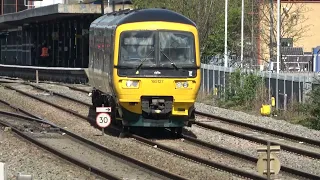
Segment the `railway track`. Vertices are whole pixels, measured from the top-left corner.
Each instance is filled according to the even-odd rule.
[[[97,175],[107,179],[112,179],[119,180],[125,178],[133,179],[141,177],[155,179],[179,179],[184,180],[184,178],[153,166],[144,163],[109,149],[94,142],[84,138],[46,121],[37,118],[27,112],[17,108],[14,108],[29,115],[27,116],[20,114],[10,112],[0,111],[1,116],[0,123],[2,126],[11,127],[12,131],[20,136],[60,157]],[[126,169],[125,173],[118,170],[120,169]]]
[[[203,158],[200,158],[194,155],[175,150],[175,149],[161,143],[149,140],[137,135],[132,135],[132,137],[139,141],[152,146],[156,146],[161,149],[198,162],[216,168],[239,175],[250,178],[257,179],[263,179],[263,177],[234,168],[226,166],[220,163],[213,162]],[[243,160],[248,161],[255,163],[257,162],[257,158],[240,153],[211,144],[205,142],[188,136],[186,135],[182,135],[184,139],[195,144],[200,145],[209,149],[223,152],[238,158],[242,158]],[[89,120],[88,118],[72,110],[64,108],[56,104],[51,103],[37,97],[33,97],[33,96],[29,94],[13,88],[9,86],[6,86],[9,88],[23,94],[53,106],[57,108],[68,112],[83,119]],[[305,178],[316,179],[320,178],[319,176],[288,167],[282,166],[281,168],[283,172],[289,173],[295,175],[305,177]],[[69,97],[58,93],[52,93],[58,96],[86,106],[91,106],[91,105],[75,99]],[[26,85],[30,85],[35,88],[40,89],[44,91],[48,91],[48,90],[37,86],[26,83]],[[81,91],[87,93],[87,90]]]
[[[198,156],[189,153],[181,152],[181,151],[158,142],[152,141],[140,136],[132,134],[131,137],[140,142],[148,145],[165,151],[193,161],[194,162],[200,163],[215,169],[219,169],[233,174],[237,176],[253,179],[266,179],[266,178],[257,174],[257,172],[254,173],[245,171],[234,167],[217,162],[198,157]],[[3,85],[10,89],[18,92],[29,97],[36,99],[49,105],[57,108],[72,114],[83,119],[87,121],[93,121],[93,120],[75,111],[76,110],[67,109],[61,106],[56,103],[52,103],[38,97],[36,97],[28,93],[19,90],[7,85]],[[67,99],[83,105],[90,106],[92,106],[91,105],[71,98],[60,94],[62,98],[66,98]],[[120,132],[120,129],[113,127],[107,128],[111,130],[111,131],[115,131]],[[54,93],[49,93],[55,95],[59,96],[58,94]]]
[[[202,117],[206,118],[205,122],[197,121],[196,120],[195,124],[203,128],[220,132],[237,137],[258,143],[265,144],[269,141],[273,145],[280,145],[282,149],[291,152],[299,154],[313,158],[320,159],[320,141],[282,132],[243,122],[225,118],[211,114],[196,111],[196,115],[201,118]],[[91,93],[88,91],[83,89],[68,85],[62,85],[74,90],[85,93]]]
[[[270,141],[272,145],[280,145],[282,149],[291,152],[317,159],[320,159],[320,141],[290,134],[273,130],[250,124],[238,121],[200,112],[196,112],[198,120],[194,123],[203,128],[220,132],[245,139],[251,141],[258,143],[265,144]]]

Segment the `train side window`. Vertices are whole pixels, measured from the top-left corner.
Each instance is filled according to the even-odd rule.
[[[90,49],[89,56],[90,67],[93,68],[94,66],[93,54],[94,40],[94,36],[93,29],[90,28],[89,33],[89,45]]]
[[[114,57],[114,36],[113,35],[114,29],[111,28],[109,33],[110,43],[110,54],[109,59],[110,57],[110,62],[113,66],[114,61],[113,63]]]
[[[104,32],[104,45],[105,49],[104,56],[104,71],[108,72],[109,70],[108,71],[108,66],[110,62],[108,61],[110,61],[109,58],[110,51],[108,46],[109,42],[108,36],[109,32],[109,29],[106,28]]]
[[[97,66],[99,62],[98,61],[98,46],[97,48],[98,44],[98,36],[97,31],[99,30],[95,29],[94,34],[94,49],[93,53],[94,51],[93,57],[94,65],[94,69],[97,69]]]
[[[101,70],[103,70],[103,36],[102,32],[103,34],[103,29],[99,29],[99,65],[98,69]]]
[[[94,59],[95,63],[94,64],[95,69],[100,70],[101,68],[101,44],[100,29],[97,28],[95,31],[95,45],[94,50],[95,48]]]

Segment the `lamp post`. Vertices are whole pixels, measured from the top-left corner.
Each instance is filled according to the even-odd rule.
[[[243,66],[243,47],[244,45],[243,46],[244,41],[243,43],[244,39],[244,0],[242,0],[242,8],[241,23],[241,69]]]
[[[228,21],[227,23],[228,17],[228,0],[225,0],[225,43],[224,47],[225,45],[224,52],[224,66],[227,67],[228,67],[228,60],[227,49],[228,51],[227,46],[227,32],[228,34],[227,29]]]
[[[281,6],[280,3],[281,3],[280,0],[277,0],[277,12],[278,16],[277,23],[277,73],[281,72],[280,71],[280,41],[281,31],[280,27],[281,21],[280,23],[281,19],[281,13],[280,9],[281,11],[280,6]]]
[[[273,38],[273,23],[274,25],[273,20],[273,0],[270,0],[270,46],[269,44],[270,52],[269,68],[269,70],[273,70],[271,68],[271,63],[273,59],[273,45],[274,47]]]

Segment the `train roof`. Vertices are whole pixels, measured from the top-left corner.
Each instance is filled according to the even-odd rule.
[[[188,24],[196,27],[196,25],[193,21],[186,17],[180,14],[170,10],[157,8],[154,8],[150,9],[139,9],[131,10],[129,9],[111,13],[109,13],[96,19],[97,20],[93,21],[90,27],[105,26],[117,26],[128,23],[140,22],[149,21],[156,21],[173,22],[177,23]]]

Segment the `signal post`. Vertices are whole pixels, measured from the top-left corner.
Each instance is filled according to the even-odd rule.
[[[111,107],[104,107],[104,104],[103,106],[102,104],[103,107],[96,107],[96,111],[97,115],[96,118],[96,123],[101,129],[102,127],[102,137],[104,134],[104,128],[108,127],[110,125],[111,121],[111,116],[107,113],[111,113]]]
[[[269,140],[267,143],[267,146],[258,147],[257,151],[259,155],[259,158],[257,162],[257,169],[260,175],[267,175],[267,179],[270,180],[272,175],[276,176],[279,172],[281,167],[280,161],[276,155],[280,153],[280,146],[271,146]]]

